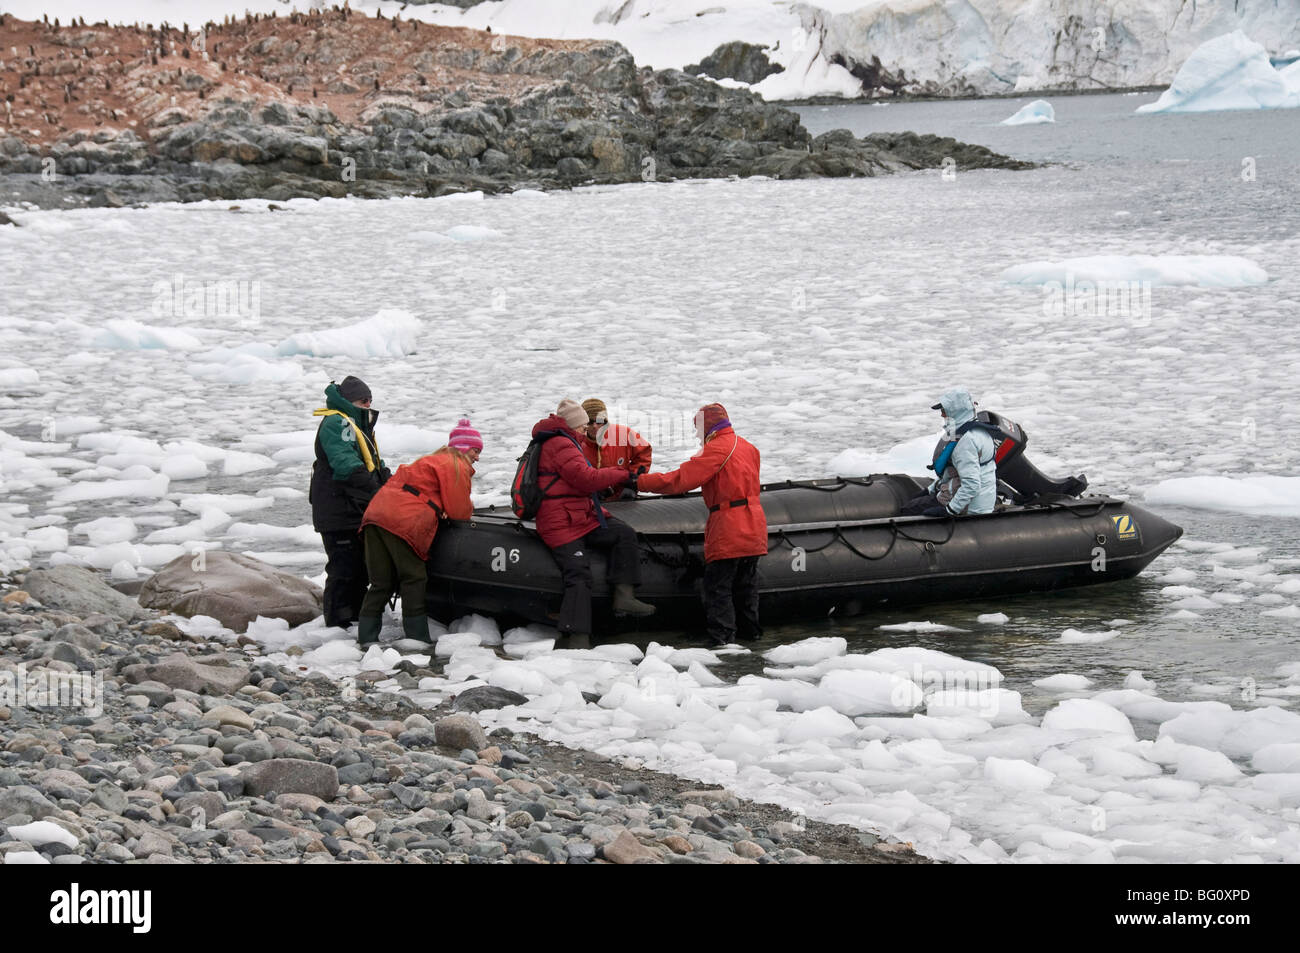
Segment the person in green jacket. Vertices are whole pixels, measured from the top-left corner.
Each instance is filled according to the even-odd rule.
[[[326,625],[345,628],[358,619],[369,581],[359,532],[366,507],[390,474],[379,454],[373,430],[379,413],[371,408],[372,392],[360,378],[347,376],[340,385],[332,381],[325,390],[326,406],[313,412],[321,419],[315,442],[315,456],[309,494],[314,528],[321,535],[327,557],[323,605]]]

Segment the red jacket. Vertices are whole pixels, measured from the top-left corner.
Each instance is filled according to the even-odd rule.
[[[559,434],[544,443],[538,460],[539,484],[545,494],[536,517],[536,528],[544,543],[553,548],[579,539],[600,526],[592,494],[626,482],[628,473],[622,468],[594,468],[588,463],[579,447],[581,438],[577,432],[568,427],[562,418],[554,414],[534,425],[533,438],[550,431]]]
[[[730,426],[710,435],[701,451],[674,472],[642,475],[638,480],[638,489],[665,494],[678,494],[700,488],[709,513],[705,534],[705,562],[767,554],[768,540],[766,518],[759,501],[760,483],[760,454],[754,446],[736,435]],[[739,505],[731,506],[736,501],[745,501]]]
[[[648,441],[629,427],[618,424],[608,424],[598,434],[599,444],[583,434],[581,441],[584,456],[593,467],[618,467],[634,474],[642,465],[648,470],[651,464],[652,448]]]
[[[464,520],[471,518],[473,511],[470,494],[473,466],[453,450],[443,450],[399,467],[373,498],[365,511],[362,525],[376,525],[405,540],[420,558],[427,560],[442,514],[448,518]]]

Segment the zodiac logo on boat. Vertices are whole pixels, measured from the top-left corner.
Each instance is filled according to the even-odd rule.
[[[1117,538],[1121,540],[1133,539],[1138,537],[1138,528],[1131,515],[1127,514],[1111,516],[1112,521],[1115,526]]]

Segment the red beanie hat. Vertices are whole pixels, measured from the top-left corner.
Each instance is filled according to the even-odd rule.
[[[476,449],[481,451],[484,445],[481,434],[471,426],[469,418],[461,418],[457,426],[451,431],[448,441],[448,446],[455,449],[462,450]]]

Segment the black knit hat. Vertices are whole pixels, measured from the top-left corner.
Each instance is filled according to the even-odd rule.
[[[371,389],[360,379],[354,376],[347,376],[338,387],[339,392],[342,397],[352,403],[359,401],[368,401],[372,399]]]

